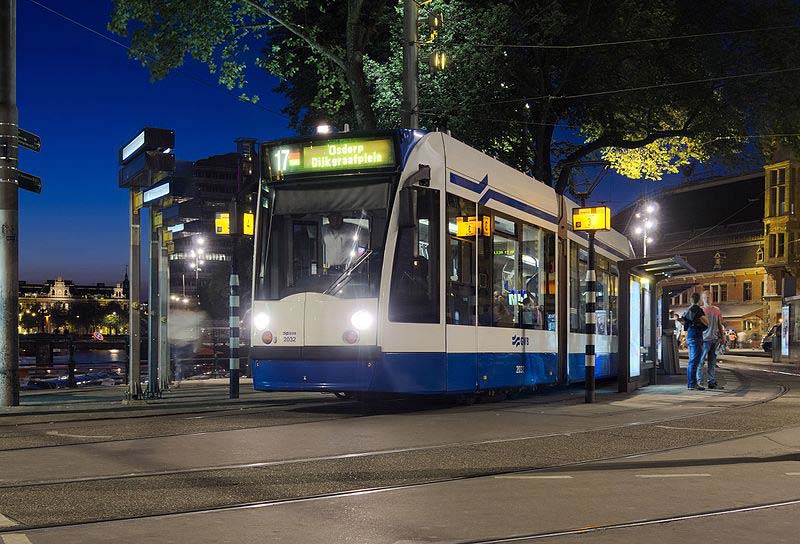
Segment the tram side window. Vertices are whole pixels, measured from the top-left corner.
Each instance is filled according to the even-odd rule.
[[[619,273],[617,267],[612,264],[609,267],[609,286],[608,290],[609,296],[609,302],[608,306],[609,310],[609,333],[612,335],[618,335],[618,301]]]
[[[586,289],[585,284],[586,273],[588,269],[588,250],[580,246],[575,242],[570,242],[570,331],[581,333],[585,332]]]
[[[601,335],[608,335],[608,317],[609,313],[608,304],[608,298],[607,294],[609,285],[608,260],[602,256],[596,255],[596,316],[596,334]]]
[[[475,276],[477,227],[473,236],[458,236],[458,223],[473,218],[478,222],[475,203],[448,193],[447,200],[448,247],[446,271],[447,275],[447,304],[446,315],[448,324],[467,325],[474,325],[476,316],[476,285]]]
[[[551,233],[534,226],[523,224],[522,229],[521,258],[520,264],[522,283],[522,298],[520,302],[520,320],[523,328],[546,330],[554,330],[555,322],[554,315],[555,297],[551,290],[551,283],[554,279],[551,269],[554,265],[554,257],[550,251],[555,249],[550,243]],[[552,329],[550,325],[551,320],[553,325]],[[552,298],[552,309],[550,303]]]
[[[398,231],[392,275],[389,302],[389,319],[393,322],[418,323],[436,323],[440,322],[439,304],[439,191],[423,188],[414,188],[414,199],[416,203],[416,226],[407,228],[403,228]]]
[[[492,215],[493,233],[479,237],[478,264],[478,319],[479,325],[487,326],[514,327],[519,325],[519,316],[518,307],[521,300],[521,291],[519,277],[517,226],[515,221],[499,216],[484,206],[479,206],[479,216]]]

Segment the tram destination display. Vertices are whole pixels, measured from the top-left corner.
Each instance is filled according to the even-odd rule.
[[[395,165],[394,143],[392,138],[343,138],[283,145],[269,148],[269,165],[272,179],[281,179],[284,175],[307,174],[318,172],[339,172],[356,171],[391,167]]]

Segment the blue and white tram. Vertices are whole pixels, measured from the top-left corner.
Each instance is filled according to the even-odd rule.
[[[560,199],[551,188],[440,132],[395,130],[363,133],[343,133],[280,141],[262,145],[263,177],[257,223],[251,334],[251,363],[255,390],[432,394],[496,392],[583,379],[583,288],[588,242],[568,227],[573,203]],[[616,374],[616,261],[631,256],[630,244],[621,234],[611,231],[597,234],[598,296],[597,377]],[[559,297],[568,297],[567,315],[559,319]],[[559,357],[559,345],[568,345],[567,357]]]

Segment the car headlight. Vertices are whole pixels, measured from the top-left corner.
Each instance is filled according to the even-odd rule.
[[[374,321],[373,315],[369,312],[365,310],[359,310],[352,315],[350,319],[352,325],[355,329],[360,330],[364,330],[369,328],[373,325]]]
[[[253,322],[254,327],[259,331],[263,331],[269,326],[270,320],[269,316],[265,313],[261,312],[254,315]]]

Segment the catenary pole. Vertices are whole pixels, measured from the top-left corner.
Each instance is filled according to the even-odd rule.
[[[588,267],[586,277],[586,318],[585,331],[586,335],[585,358],[585,403],[593,403],[595,400],[595,344],[596,322],[596,284],[595,261],[595,232],[591,231],[588,234]]]
[[[18,201],[17,173],[18,159],[18,112],[16,102],[16,0],[0,0],[0,230],[0,406],[13,406],[19,404],[19,381],[18,370],[19,360],[18,327]]]
[[[403,23],[403,83],[402,120],[404,128],[419,129],[418,88],[418,14],[419,8],[416,0],[404,0]]]

